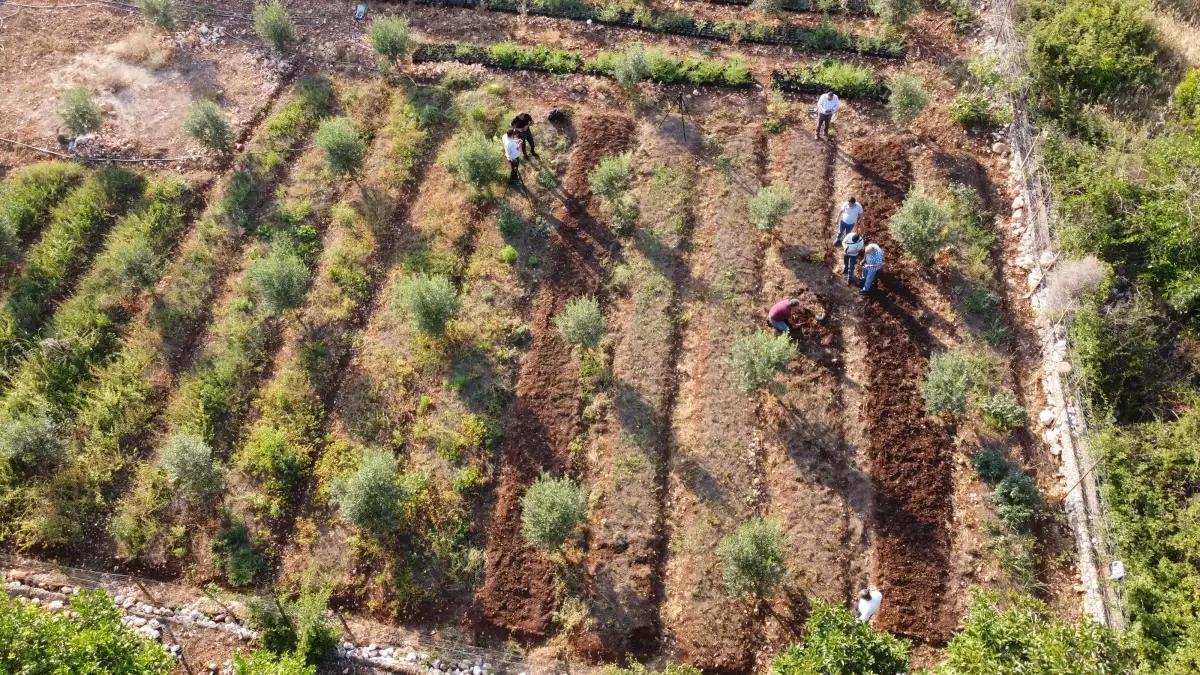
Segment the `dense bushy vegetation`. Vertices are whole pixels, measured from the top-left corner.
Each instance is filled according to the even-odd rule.
[[[293,657],[302,664],[317,665],[331,657],[336,650],[341,633],[340,628],[331,622],[326,613],[329,597],[329,592],[304,592],[294,601],[256,599],[250,605],[249,626],[260,633],[260,641],[265,650],[282,659]]]
[[[808,618],[803,642],[791,646],[771,663],[770,675],[853,675],[905,673],[909,669],[909,643],[887,633],[874,631],[865,623],[858,622],[849,609],[816,598],[812,604]]]
[[[37,605],[0,594],[0,673],[7,675],[57,675],[63,673],[118,673],[122,675],[168,675],[176,668],[175,660],[159,645],[134,632],[122,623],[123,612],[113,604],[112,597],[105,590],[82,591],[70,599],[70,612],[52,613]]]
[[[871,67],[828,59],[823,59],[817,63],[799,68],[792,72],[776,79],[776,85],[784,88],[802,92],[812,93],[829,89],[844,98],[878,99],[887,95],[887,86],[878,79]]]
[[[38,233],[48,223],[51,211],[82,178],[84,174],[78,165],[62,162],[48,162],[33,165],[11,172],[0,190],[0,270],[16,259],[21,249],[20,243]]]

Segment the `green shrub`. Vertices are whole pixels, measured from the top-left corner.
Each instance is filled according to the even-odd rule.
[[[596,348],[602,339],[605,328],[604,318],[597,302],[591,298],[577,298],[568,302],[564,310],[553,319],[565,343],[574,347],[589,348]]]
[[[701,670],[691,665],[673,662],[669,662],[659,671],[653,671],[631,658],[624,667],[614,664],[605,665],[598,671],[598,675],[703,675]]]
[[[966,291],[962,296],[962,302],[965,309],[972,314],[983,314],[995,310],[999,303],[998,296],[985,288],[975,286]]]
[[[163,469],[150,463],[142,463],[138,465],[133,487],[119,502],[111,526],[121,556],[128,560],[137,560],[157,535],[159,528],[158,514],[169,504],[171,491],[168,476]]]
[[[733,86],[749,84],[753,81],[752,75],[748,65],[739,59],[734,58],[730,60],[723,70],[722,76],[726,84]],[[716,65],[720,62],[714,62],[710,61],[699,64],[698,69],[704,68],[708,64]]]
[[[28,602],[0,593],[0,646],[0,672],[27,675],[50,675],[60,673],[111,673],[125,675],[168,675],[176,669],[175,660],[158,644],[133,631],[123,623],[124,614],[113,602],[112,596],[103,589],[81,591],[70,598],[70,612],[52,612]]]
[[[368,29],[368,38],[372,47],[391,67],[395,67],[411,51],[413,42],[409,32],[409,27],[407,19],[402,17],[380,17],[373,20]]]
[[[364,456],[357,469],[347,477],[334,480],[331,490],[342,518],[347,522],[366,531],[375,537],[382,537],[393,531],[400,524],[400,512],[406,498],[406,491],[400,475],[398,459],[389,452],[381,450],[370,450]]]
[[[979,369],[969,356],[959,351],[940,351],[931,355],[925,380],[920,387],[927,410],[932,416],[947,412],[963,413],[966,409],[969,394],[977,385],[980,378]]]
[[[978,403],[980,412],[984,419],[990,427],[999,432],[1008,432],[1024,426],[1027,418],[1027,411],[1019,403],[1016,397],[1011,392],[1001,391],[989,395],[981,396]]]
[[[177,491],[193,501],[202,502],[210,499],[224,488],[224,478],[221,470],[213,458],[211,448],[199,437],[191,434],[177,433],[169,439],[162,452],[162,465],[171,479]]]
[[[268,256],[255,260],[248,274],[264,305],[272,315],[279,316],[303,306],[311,280],[311,274],[299,257],[282,245],[275,245]]]
[[[812,604],[806,624],[804,643],[793,645],[773,661],[770,670],[771,675],[888,675],[909,672],[909,643],[885,632],[875,632],[866,623],[858,622],[849,609],[816,598]]]
[[[304,474],[304,459],[294,448],[285,433],[271,426],[260,426],[253,431],[246,443],[237,450],[233,457],[233,463],[243,472],[259,481],[269,497],[268,512],[275,519],[281,516],[285,506],[289,503]]]
[[[1010,474],[1011,466],[1007,457],[1007,452],[1003,446],[985,446],[977,449],[972,456],[972,463],[979,478],[987,483],[997,483]]]
[[[204,100],[193,105],[183,123],[183,130],[186,135],[212,150],[223,153],[231,150],[234,136],[228,122],[219,107],[212,101]]]
[[[448,156],[446,162],[447,171],[461,179],[467,184],[470,195],[474,198],[490,196],[492,186],[508,177],[501,161],[503,156],[501,149],[483,134],[479,132],[460,137]]]
[[[827,87],[844,97],[872,98],[880,94],[883,88],[870,68],[845,62],[824,59],[817,64],[801,70],[799,74],[809,82]]]
[[[348,118],[340,117],[322,122],[316,135],[316,142],[325,152],[326,165],[334,175],[355,177],[361,172],[367,149],[365,140]]]
[[[1136,294],[1129,299],[1109,305],[1102,304],[1097,300],[1086,302],[1076,314],[1072,329],[1072,341],[1078,366],[1092,403],[1103,414],[1113,414],[1120,421],[1139,421],[1157,404],[1162,392],[1162,382],[1166,375],[1160,354],[1162,337],[1158,318],[1147,300]]]
[[[782,524],[778,518],[753,518],[740,524],[734,533],[722,539],[717,548],[717,555],[722,561],[723,578],[728,592],[737,597],[768,598],[782,581],[787,572],[787,568],[783,546]]]
[[[314,666],[328,660],[336,651],[341,632],[326,616],[329,594],[305,591],[296,602],[255,600],[250,603],[249,627],[260,634],[260,642],[267,651],[275,655],[294,655],[299,665]]]
[[[586,515],[587,497],[583,488],[570,478],[556,479],[544,473],[531,485],[522,498],[522,531],[527,541],[548,552],[556,552],[572,538]]]
[[[275,51],[281,53],[287,49],[288,45],[297,41],[295,27],[288,12],[280,0],[272,0],[268,3],[256,5],[253,11],[254,26],[257,33],[262,40]]]
[[[623,195],[631,188],[632,180],[631,155],[627,153],[618,155],[611,155],[604,158],[594,167],[589,175],[589,185],[593,193],[611,202]]]
[[[1176,88],[1171,103],[1171,111],[1185,124],[1195,127],[1200,132],[1200,67],[1192,67]]]
[[[935,255],[941,248],[946,240],[946,229],[951,217],[950,210],[940,202],[926,194],[919,188],[914,188],[907,196],[901,206],[889,221],[889,231],[904,251],[925,265],[930,265]]]
[[[416,328],[429,335],[438,336],[443,334],[449,321],[457,315],[461,307],[461,301],[455,288],[447,276],[418,274],[404,279],[398,286],[392,297],[393,305],[405,316],[411,318]]]
[[[946,648],[945,661],[933,670],[934,675],[973,675],[981,673],[1000,675],[1019,675],[1025,673],[1044,675],[1075,675],[1133,672],[1135,664],[1132,653],[1118,634],[1094,621],[1084,618],[1071,625],[1058,621],[1048,606],[1032,597],[1014,594],[1006,596],[991,592],[975,591],[963,629],[955,634]]]
[[[507,245],[498,251],[497,258],[502,262],[509,265],[516,265],[519,259],[519,254],[517,250],[510,245]]]
[[[161,259],[149,241],[143,237],[137,237],[114,242],[110,253],[114,272],[118,283],[130,290],[149,288],[157,281],[161,272]]]
[[[1055,105],[1075,107],[1075,98],[1088,103],[1102,101],[1133,92],[1156,79],[1155,54],[1157,47],[1154,28],[1149,19],[1146,5],[1138,0],[1033,0],[1030,4],[1030,15],[1025,27],[1029,66],[1036,85],[1043,94],[1056,100]]]
[[[176,9],[174,0],[138,0],[138,7],[149,24],[166,31],[172,31],[175,27],[175,17]]]
[[[296,102],[309,120],[325,117],[332,113],[334,106],[334,96],[331,82],[327,79],[320,77],[307,76],[300,79],[292,90]]]
[[[59,113],[64,127],[72,136],[78,136],[98,128],[103,122],[103,113],[99,106],[94,102],[91,91],[82,85],[78,85],[66,91],[61,96]]]
[[[751,8],[770,14],[778,14],[782,12],[784,8],[783,0],[753,0],[750,4]]]
[[[928,104],[930,99],[921,86],[920,81],[913,77],[905,75],[900,75],[893,78],[889,83],[890,96],[887,105],[892,121],[900,126],[905,127],[915,120]]]
[[[1041,499],[1036,486],[1032,478],[1018,469],[1012,468],[1009,472],[997,485],[992,494],[992,503],[1000,520],[1007,526],[1015,531],[1022,532],[1027,530],[1030,522],[1039,512],[1041,505]]]
[[[505,237],[510,237],[518,235],[527,227],[527,223],[522,219],[520,215],[507,204],[503,204],[500,208],[497,218],[497,226],[500,233]]]
[[[250,537],[250,533],[243,522],[235,518],[227,520],[212,542],[211,551],[215,563],[232,586],[248,586],[253,584],[259,575],[267,571],[269,563]]]
[[[84,173],[80,165],[64,162],[43,162],[12,171],[0,189],[0,235],[9,238],[0,244],[7,244],[6,248],[0,248],[0,263],[16,258],[17,252],[17,240],[34,234],[46,225],[52,210],[82,178]]]
[[[903,26],[914,15],[920,11],[921,7],[919,0],[868,0],[868,7],[888,25],[892,27]]]
[[[240,651],[235,653],[233,657],[233,675],[316,675],[316,666],[306,664],[304,658],[300,655],[292,653],[280,655],[266,650],[260,650],[252,653],[248,656],[243,656]]]
[[[636,90],[639,83],[650,76],[650,67],[645,50],[641,43],[627,43],[625,47],[616,57],[612,66],[611,75],[625,89],[631,92]]]
[[[0,458],[16,473],[33,472],[44,465],[55,463],[62,458],[64,449],[59,426],[46,410],[35,410],[0,419]]]
[[[955,96],[950,105],[950,118],[954,123],[964,126],[1005,124],[1009,119],[1009,115],[996,107],[986,93],[979,92],[975,93],[960,93]]]
[[[731,353],[731,373],[734,383],[743,393],[752,394],[775,384],[775,375],[795,358],[798,352],[797,347],[786,334],[772,335],[764,330],[742,337],[733,343]]]
[[[787,213],[791,210],[793,203],[791,193],[785,185],[779,184],[773,184],[769,186],[760,187],[749,201],[749,220],[759,232],[773,232]]]

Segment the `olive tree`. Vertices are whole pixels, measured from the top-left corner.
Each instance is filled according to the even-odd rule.
[[[392,299],[394,305],[402,315],[411,319],[416,328],[427,335],[438,336],[443,334],[449,321],[457,315],[461,307],[461,301],[453,284],[446,275],[433,275],[419,274],[404,279],[397,288]]]
[[[298,256],[282,244],[276,244],[268,256],[255,261],[250,271],[250,278],[268,311],[275,316],[281,316],[303,305],[311,279],[311,273]]]
[[[256,5],[253,11],[254,28],[262,40],[277,52],[281,53],[285,51],[288,45],[297,41],[295,27],[288,12],[280,0],[273,0],[269,3]]]
[[[234,136],[227,120],[219,107],[212,101],[204,100],[193,105],[183,123],[183,129],[185,134],[207,148],[222,153],[228,152],[232,147]]]
[[[772,232],[791,208],[793,203],[790,191],[784,185],[778,184],[761,187],[751,199],[749,203],[750,221],[759,232]]]
[[[929,97],[922,88],[919,80],[911,76],[905,75],[898,75],[892,79],[889,85],[890,94],[887,105],[892,120],[898,125],[904,127],[911,123],[930,102]]]
[[[71,88],[62,94],[60,101],[60,115],[63,125],[69,133],[76,136],[84,134],[99,127],[103,121],[103,112],[95,102],[91,92],[85,87],[80,85]]]
[[[554,322],[566,344],[583,348],[594,348],[598,346],[602,337],[605,328],[603,315],[595,299],[589,298],[577,298],[568,302],[563,312],[556,316]]]
[[[326,120],[321,123],[316,135],[316,141],[325,153],[326,165],[334,175],[354,177],[361,173],[367,150],[365,140],[349,119],[341,117]]]
[[[569,541],[586,515],[586,493],[574,480],[565,477],[558,480],[544,473],[530,487],[522,498],[522,532],[529,542],[548,552],[557,552]]]
[[[375,536],[383,536],[394,530],[399,522],[399,511],[405,496],[405,490],[399,474],[399,462],[392,453],[381,450],[368,450],[356,470],[347,477],[335,480],[332,485],[332,492],[342,518],[349,523],[366,531]]]
[[[224,478],[220,468],[213,459],[211,447],[201,438],[193,434],[185,433],[177,433],[170,438],[162,452],[162,464],[176,489],[189,501],[202,502],[212,498],[224,488]]]
[[[373,20],[368,30],[368,39],[373,49],[385,60],[389,67],[393,68],[412,50],[412,41],[409,31],[409,25],[407,19],[400,17],[380,17]]]
[[[753,518],[742,523],[734,533],[722,539],[717,548],[717,554],[722,562],[723,577],[728,591],[738,597],[768,598],[784,577],[787,570],[783,548],[782,522],[776,518]]]
[[[904,251],[925,265],[930,265],[935,255],[945,243],[947,227],[952,215],[948,207],[927,194],[919,188],[915,188],[906,197],[901,206],[889,221],[889,231]]]
[[[731,355],[732,376],[737,387],[746,394],[752,394],[773,384],[777,373],[797,356],[797,348],[786,334],[773,336],[763,330],[737,340],[732,346]]]

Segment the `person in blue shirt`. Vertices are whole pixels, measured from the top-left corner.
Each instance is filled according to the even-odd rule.
[[[883,250],[876,244],[873,243],[866,246],[865,251],[865,257],[862,266],[864,285],[859,294],[868,295],[877,274],[881,271],[884,260]]]

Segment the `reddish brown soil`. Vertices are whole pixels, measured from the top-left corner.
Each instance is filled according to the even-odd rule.
[[[947,526],[951,516],[951,446],[943,431],[925,415],[918,386],[923,378],[933,338],[922,324],[926,314],[911,289],[917,273],[902,257],[887,231],[885,223],[900,203],[912,178],[901,142],[891,136],[877,140],[858,140],[839,150],[839,159],[848,163],[857,176],[852,189],[867,208],[859,227],[868,241],[878,243],[885,251],[885,269],[866,305],[863,327],[867,343],[869,386],[864,407],[869,424],[867,454],[875,490],[874,516],[876,532],[875,553],[878,586],[886,600],[875,622],[875,627],[926,643],[943,644],[957,620],[945,610],[950,539]]]
[[[565,182],[568,204],[556,214],[562,221],[550,246],[551,271],[545,287],[538,295],[531,324],[532,346],[521,365],[516,394],[505,428],[495,512],[488,537],[486,580],[476,599],[483,618],[491,625],[520,636],[546,636],[555,604],[553,568],[549,560],[526,543],[521,533],[520,499],[527,487],[542,471],[560,475],[570,469],[570,443],[577,433],[579,418],[577,361],[554,327],[552,320],[570,298],[600,292],[603,279],[602,260],[606,255],[609,233],[589,216],[583,205],[589,197],[586,176],[601,158],[624,150],[633,134],[633,121],[619,115],[584,116],[578,123],[577,141]]]

